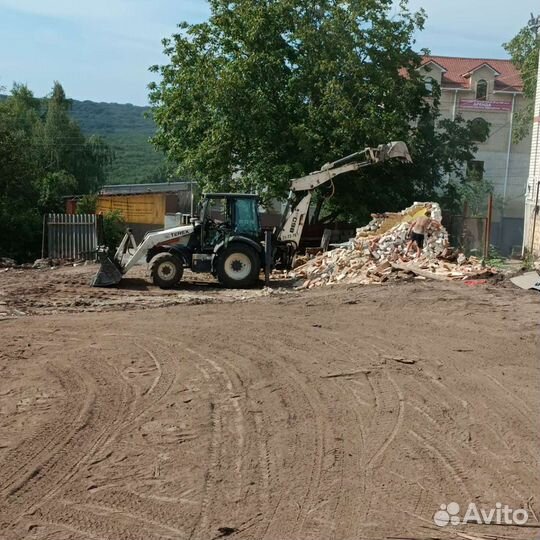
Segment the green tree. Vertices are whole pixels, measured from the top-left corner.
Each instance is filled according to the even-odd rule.
[[[49,212],[63,211],[63,196],[76,193],[95,192],[105,182],[105,169],[109,161],[110,151],[101,139],[85,137],[76,123],[68,115],[70,105],[60,84],[56,82],[51,95],[45,100],[37,100],[25,85],[14,85],[11,95],[0,103],[0,219],[2,223],[2,233],[0,237],[0,256],[14,257],[19,260],[30,260],[39,254],[41,244],[42,214]]]
[[[170,61],[167,65],[151,67],[161,78],[150,86],[150,98],[158,131],[154,140],[170,159],[192,173],[205,189],[256,190],[266,198],[285,195],[290,179],[317,169],[324,163],[364,148],[392,140],[405,140],[409,145],[416,163],[409,167],[385,167],[378,171],[369,168],[368,181],[358,188],[349,178],[337,181],[333,213],[351,214],[353,193],[356,218],[367,213],[361,207],[370,208],[403,199],[408,201],[418,193],[430,194],[443,186],[447,172],[456,170],[474,147],[467,123],[438,122],[438,89],[429,100],[426,87],[417,70],[422,59],[413,49],[413,36],[424,24],[424,12],[410,13],[405,0],[400,3],[400,15],[393,15],[393,0],[360,0],[311,2],[307,0],[240,0],[234,3],[224,0],[212,0],[210,20],[197,25],[180,24],[180,32],[163,42]]]
[[[98,196],[95,194],[87,194],[82,197],[78,202],[77,207],[77,214],[95,214],[97,209]]]
[[[514,38],[503,46],[510,55],[513,62],[520,72],[522,77],[524,86],[523,91],[525,96],[528,100],[527,104],[515,114],[514,140],[518,142],[528,135],[532,126],[534,111],[534,99],[536,91],[539,52],[540,48],[534,31],[529,25],[520,30]]]
[[[306,0],[254,1],[242,0],[233,4],[224,0],[212,0],[212,14],[208,22],[196,25],[180,24],[182,32],[163,42],[172,62],[160,68],[161,82],[151,87],[150,97],[159,131],[154,141],[173,159],[193,171],[211,188],[263,189],[268,196],[283,195],[290,178],[311,171],[325,162],[358,149],[358,145],[377,144],[385,137],[406,135],[409,125],[426,105],[421,101],[426,92],[414,69],[421,60],[411,49],[412,33],[423,24],[423,15],[403,11],[400,18],[390,18],[391,0],[360,0],[336,3],[332,0],[314,3]],[[399,72],[404,65],[410,67],[410,77],[404,79]]]
[[[440,114],[428,109],[417,121],[409,136],[408,143],[414,161],[413,165],[397,166],[391,164],[363,169],[360,179],[348,176],[334,180],[334,196],[328,200],[322,221],[332,221],[336,219],[346,221],[359,222],[368,220],[371,213],[379,213],[391,209],[398,210],[409,206],[412,202],[436,200],[447,210],[457,211],[461,209],[465,191],[461,188],[469,182],[464,164],[473,159],[478,147],[471,141],[472,124],[458,116],[455,121],[440,118]],[[486,125],[482,133],[476,133],[476,140],[487,140],[490,126]]]
[[[7,102],[1,102],[0,107],[0,221],[2,229],[0,236],[0,257],[6,256],[22,260],[26,260],[39,252],[40,243],[41,217],[35,203],[38,197],[35,187],[35,179],[39,173],[38,163],[32,150],[31,137],[31,129],[21,123],[21,112],[16,102],[12,108]]]
[[[110,150],[101,137],[95,136],[86,138],[79,126],[69,115],[70,104],[60,83],[55,82],[52,92],[46,102],[46,111],[44,120],[37,135],[36,144],[41,148],[43,164],[47,171],[63,171],[76,179],[76,183],[72,188],[79,193],[86,193],[95,191],[105,183],[105,171],[111,160],[112,155]]]
[[[103,216],[103,233],[105,244],[109,249],[109,251],[114,253],[122,239],[125,233],[126,227],[126,223],[121,211],[119,209],[106,212]]]
[[[38,196],[37,206],[40,213],[55,212],[59,213],[64,212],[63,196],[75,192],[77,188],[77,181],[74,176],[63,170],[56,172],[49,172],[40,177],[37,182]]]

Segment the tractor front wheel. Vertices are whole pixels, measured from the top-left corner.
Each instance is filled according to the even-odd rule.
[[[151,260],[150,267],[150,272],[154,285],[158,286],[163,289],[169,289],[177,285],[180,281],[183,275],[183,264],[181,259],[175,255],[170,253],[160,253]]]
[[[218,280],[224,285],[229,288],[247,288],[254,284],[258,279],[261,267],[260,257],[255,250],[246,244],[238,243],[233,243],[227,247],[219,254],[216,267]]]

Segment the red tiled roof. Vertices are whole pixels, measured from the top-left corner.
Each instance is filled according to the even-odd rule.
[[[449,57],[439,56],[424,56],[422,65],[434,62],[446,70],[442,76],[442,87],[447,88],[461,88],[468,89],[470,88],[468,75],[476,69],[486,64],[501,75],[495,76],[495,91],[521,92],[523,89],[523,82],[520,73],[510,60]]]

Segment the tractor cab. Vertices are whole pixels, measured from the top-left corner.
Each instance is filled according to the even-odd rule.
[[[200,215],[200,245],[203,251],[213,248],[231,236],[242,236],[258,242],[261,238],[261,227],[258,209],[259,205],[259,199],[257,195],[225,193],[214,193],[203,196]]]

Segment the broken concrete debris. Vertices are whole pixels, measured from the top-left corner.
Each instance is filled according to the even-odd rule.
[[[301,264],[292,270],[291,277],[305,280],[301,288],[307,288],[338,283],[377,284],[393,279],[413,278],[413,277],[444,280],[465,280],[494,275],[496,270],[483,267],[480,260],[474,257],[466,257],[449,246],[448,234],[445,228],[432,226],[427,232],[422,255],[416,259],[406,254],[410,223],[430,209],[432,219],[440,223],[442,216],[439,204],[431,202],[415,202],[412,206],[398,213],[372,214],[372,221],[364,227],[357,229],[356,237],[343,247],[322,253],[311,259],[299,258]]]

